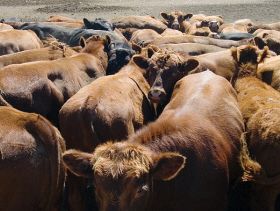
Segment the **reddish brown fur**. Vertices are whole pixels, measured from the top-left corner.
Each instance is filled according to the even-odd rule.
[[[10,54],[13,53],[26,50],[41,48],[43,45],[39,38],[37,36],[34,31],[28,30],[15,30],[14,29],[10,30],[0,31],[0,55]]]
[[[148,15],[146,16],[127,16],[119,17],[112,19],[112,21],[113,25],[117,28],[125,29],[129,28],[140,29],[152,29],[159,33],[161,33],[168,27],[159,20],[154,17]]]
[[[88,84],[95,79],[101,76],[105,75],[108,61],[107,54],[105,51],[106,40],[98,37],[92,37],[87,40],[87,44],[80,54],[52,61],[40,61],[21,64],[16,64],[7,66],[1,69],[0,74],[0,88],[2,98],[12,106],[21,110],[39,113],[51,120],[54,124],[58,125],[58,111],[64,103],[82,87]]]
[[[236,94],[230,84],[223,78],[208,71],[185,77],[177,83],[170,102],[161,115],[155,122],[140,130],[127,141],[120,143],[108,143],[98,147],[93,155],[70,151],[64,155],[66,165],[74,171],[75,165],[72,161],[79,159],[84,159],[87,155],[87,165],[91,165],[94,171],[94,179],[97,195],[100,199],[101,211],[109,210],[110,207],[120,211],[127,210],[151,210],[155,211],[164,210],[174,211],[185,210],[208,211],[225,211],[227,203],[227,195],[231,183],[242,174],[239,157],[240,153],[240,137],[243,130],[242,117],[237,105]],[[186,166],[179,173],[175,171],[176,178],[171,181],[165,182],[158,180],[158,172],[154,167],[164,154],[173,152],[167,156],[174,157],[180,158],[174,152],[182,154],[186,157]],[[137,178],[143,182],[135,184],[144,184],[151,185],[151,180],[154,180],[153,189],[147,189],[152,196],[148,207],[143,207],[147,201],[139,201],[138,207],[128,208],[133,201],[136,187],[130,184]],[[121,191],[116,194],[107,192],[112,188]],[[123,169],[121,165],[130,160],[131,164]],[[170,167],[161,173],[167,174]],[[92,175],[90,166],[87,173]],[[179,165],[178,161],[173,160],[175,165]],[[116,201],[114,205],[110,199]],[[173,178],[164,178],[168,180]]]
[[[49,60],[55,60],[57,59],[71,56],[78,53],[65,45],[62,45],[53,43],[50,47],[48,47],[37,49],[27,50],[7,55],[0,56],[0,68],[13,64],[20,64],[28,62],[36,61]]]
[[[12,108],[2,106],[0,109],[0,117],[1,121],[0,128],[0,156],[1,160],[0,165],[0,210],[10,211],[21,210],[28,210],[33,211],[37,210],[52,211],[57,211],[61,210],[62,204],[62,199],[65,176],[65,170],[62,161],[62,154],[65,150],[65,146],[64,141],[59,132],[51,123],[41,116],[36,114],[24,113]]]
[[[13,27],[9,25],[4,23],[0,23],[0,31],[7,30],[12,30],[13,28]]]
[[[280,56],[276,56],[265,60],[265,62],[259,65],[258,68],[258,77],[267,83],[280,92]]]
[[[267,48],[263,51],[259,52],[256,47],[249,46],[239,50],[232,50],[233,57],[236,59],[239,65],[239,70],[235,88],[238,94],[238,99],[241,111],[243,115],[247,130],[247,144],[252,157],[261,164],[262,170],[261,175],[251,175],[256,181],[253,187],[252,197],[251,202],[252,210],[257,211],[261,211],[265,210],[270,211],[274,211],[275,203],[277,196],[280,192],[280,162],[279,155],[280,149],[279,145],[280,139],[280,93],[256,78],[258,63],[263,61],[267,54]]]
[[[89,85],[83,88],[75,95],[64,104],[60,111],[60,121],[61,131],[66,141],[67,149],[73,148],[89,152],[93,151],[98,144],[103,143],[107,140],[121,140],[125,139],[135,131],[148,122],[154,119],[154,112],[148,101],[147,96],[150,87],[143,76],[143,69],[141,69],[131,61],[128,65],[123,68],[120,72],[114,75],[99,78]],[[70,188],[69,195],[69,203],[71,207],[80,210],[86,210],[85,200],[86,196],[85,191],[86,186],[85,181],[72,175],[68,176],[67,184]]]
[[[237,47],[248,43],[248,40],[237,41],[229,40],[221,40],[208,37],[197,36],[189,35],[180,35],[178,36],[167,36],[158,38],[155,40],[149,43],[145,43],[145,45],[151,44],[159,46],[159,45],[166,44],[171,44],[190,43],[197,43],[204,44],[213,45],[224,48],[229,48],[233,46],[235,46]]]

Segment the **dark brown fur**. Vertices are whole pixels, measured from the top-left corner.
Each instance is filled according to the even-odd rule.
[[[242,175],[242,171],[240,163],[240,137],[244,128],[241,114],[238,108],[235,91],[227,81],[221,77],[208,71],[183,77],[176,85],[171,100],[161,115],[155,122],[140,130],[127,141],[116,143],[108,143],[97,147],[93,155],[74,151],[65,152],[64,159],[67,167],[80,176],[93,176],[97,195],[100,200],[100,211],[106,211],[112,209],[120,211],[139,210],[150,210],[157,211],[161,210],[178,211],[185,210],[208,211],[225,211],[227,204],[227,194],[234,181]],[[180,157],[178,153],[186,157],[186,162]],[[79,160],[85,164],[82,171]],[[138,193],[139,187],[142,192]]]
[[[9,107],[0,107],[0,117],[1,121],[0,128],[0,182],[0,210],[11,211],[19,210],[38,211],[57,211],[61,210],[62,204],[62,199],[65,176],[65,170],[62,161],[62,154],[65,150],[65,146],[64,141],[58,130],[48,121],[40,115],[25,113]]]
[[[40,61],[21,64],[16,64],[7,66],[1,69],[0,74],[0,84],[1,96],[11,105],[20,110],[38,113],[46,117],[56,125],[58,125],[58,112],[62,105],[81,88],[101,76],[105,75],[108,61],[107,54],[105,51],[106,41],[102,38],[92,37],[87,40],[86,46],[81,53],[73,56],[52,61]]]
[[[280,192],[280,161],[279,157],[280,147],[280,93],[260,80],[256,78],[258,63],[263,61],[266,58],[268,49],[267,48],[260,52],[256,47],[248,46],[239,50],[233,49],[232,51],[233,57],[239,65],[236,83],[234,83],[238,96],[239,105],[244,118],[245,123],[247,130],[247,142],[249,151],[253,159],[255,159],[261,166],[261,175],[251,175],[255,180],[253,187],[251,201],[251,209],[255,211],[275,211],[275,203],[277,196]]]

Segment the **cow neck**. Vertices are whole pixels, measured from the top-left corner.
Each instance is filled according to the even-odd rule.
[[[148,83],[144,77],[143,74],[143,70],[137,66],[137,65],[132,62],[130,62],[126,67],[130,66],[132,68],[128,68],[120,72],[120,73],[124,73],[125,72],[132,81],[136,84],[138,88],[142,93],[145,99],[149,104],[150,105],[149,107],[151,111],[151,113],[155,116],[156,116],[155,111],[147,95],[147,94],[150,89],[150,87]]]

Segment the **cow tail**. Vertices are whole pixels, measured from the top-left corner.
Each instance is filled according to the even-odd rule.
[[[246,133],[243,133],[241,136],[241,149],[240,160],[243,171],[242,181],[246,182],[247,181],[255,181],[260,175],[262,170],[261,165],[257,162],[251,159],[247,145],[246,138]]]

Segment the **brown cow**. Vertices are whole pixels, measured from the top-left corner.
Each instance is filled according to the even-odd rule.
[[[146,77],[151,87],[150,91],[148,92],[148,96],[151,101],[157,105],[157,109],[158,115],[163,108],[167,103],[170,99],[173,88],[176,82],[183,77],[198,67],[199,63],[196,59],[187,59],[183,57],[178,53],[170,51],[165,50],[161,50],[154,53],[150,59],[148,59],[142,56],[136,56],[133,58],[135,63],[140,67],[147,70]]]
[[[248,32],[250,33],[254,33],[255,31],[259,29],[272,30],[280,31],[280,22],[274,22],[276,23],[264,24],[254,24],[248,28]]]
[[[157,120],[140,130],[126,141],[115,143],[110,142],[97,147],[93,154],[71,150],[67,151],[63,156],[64,164],[76,175],[92,179],[96,189],[96,195],[98,199],[100,211],[136,211],[140,210],[153,211],[160,211],[164,210],[173,211],[191,210],[200,211],[224,211],[227,206],[228,193],[232,183],[242,175],[242,169],[240,163],[240,137],[244,127],[241,114],[238,108],[235,92],[230,83],[221,77],[209,71],[187,76],[177,82],[171,100]]]
[[[156,38],[161,37],[161,35],[155,31],[151,29],[143,29],[141,30],[137,30],[133,32],[131,37],[130,42],[140,45],[143,43],[147,42],[151,42],[155,40]]]
[[[162,33],[167,27],[166,25],[161,22],[161,21],[156,19],[155,17],[150,16],[146,15],[148,16],[130,16],[118,17],[111,20],[113,21],[111,21],[116,28],[125,29],[129,28],[140,29],[152,29],[159,33]]]
[[[98,79],[83,88],[66,102],[60,110],[60,126],[62,134],[66,141],[67,148],[73,148],[89,152],[93,151],[98,144],[103,143],[108,140],[120,140],[125,139],[135,131],[148,122],[154,119],[155,115],[153,110],[147,97],[148,92],[150,88],[144,77],[145,70],[140,68],[131,60],[129,64],[122,68],[119,72],[114,75],[106,76]],[[69,207],[73,210],[87,210],[92,205],[88,205],[86,199],[88,198],[87,185],[86,181],[69,173],[66,184],[69,190],[68,195]]]
[[[247,136],[246,134],[248,148],[253,159],[255,159],[261,166],[261,175],[250,175],[256,180],[253,187],[251,197],[251,210],[258,211],[275,211],[275,203],[277,196],[280,192],[280,159],[279,155],[280,151],[280,93],[275,90],[270,86],[256,78],[258,64],[264,60],[268,53],[267,47],[263,51],[259,51],[256,47],[246,46],[240,50],[234,49],[232,51],[232,55],[238,64],[238,71],[234,74],[233,84],[237,92],[238,96],[239,105],[244,118],[245,123],[247,130]]]
[[[259,64],[258,69],[258,77],[263,81],[264,81],[280,92],[280,56],[276,56],[268,59],[266,59],[264,63]]]
[[[15,29],[11,30],[0,31],[0,55],[10,54],[13,53],[26,50],[35,49],[43,47],[43,44],[34,32],[30,30],[13,30]]]
[[[168,50],[177,52],[182,53],[188,55],[199,55],[209,53],[217,52],[226,50],[225,48],[221,48],[217,46],[212,45],[208,45],[196,43],[183,43],[179,44],[167,44],[159,45],[158,47],[162,49],[166,49]]]
[[[169,14],[162,12],[161,15],[164,19],[165,23],[169,28],[173,29],[178,30],[184,33],[189,31],[191,24],[189,23],[189,19],[194,15],[192,14],[186,14],[180,11],[174,11]]]
[[[248,31],[248,27],[252,26],[253,24],[253,22],[249,19],[241,19],[232,23],[228,23],[222,24],[219,28],[218,32],[221,33],[247,33]]]
[[[60,58],[67,57],[71,56],[78,53],[65,45],[58,43],[54,43],[49,47],[48,47],[37,49],[28,50],[11,54],[0,56],[0,68],[12,64],[18,64],[35,61],[50,60],[55,60]]]
[[[78,23],[82,23],[83,25],[83,20],[75,19],[69,17],[58,15],[51,15],[47,20],[47,22],[64,22],[73,23],[77,22]]]
[[[261,49],[265,48],[264,47],[264,46],[268,46],[270,50],[274,51],[277,55],[280,55],[280,31],[272,30],[268,30],[258,29],[254,34],[255,38],[254,39],[256,45]]]
[[[13,27],[9,25],[4,23],[0,23],[0,31],[8,30],[12,30],[13,28]]]
[[[229,48],[233,46],[237,47],[246,44],[248,44],[249,40],[243,40],[239,41],[227,40],[214,39],[214,38],[198,36],[188,35],[180,35],[178,36],[170,36],[160,37],[155,40],[151,42],[144,43],[144,45],[146,45],[150,44],[160,46],[158,45],[167,44],[171,44],[190,43],[197,43],[204,44],[213,45],[224,48]]]
[[[62,105],[81,88],[101,76],[105,75],[108,62],[108,58],[106,50],[108,44],[108,40],[97,36],[92,36],[85,41],[82,38],[81,43],[84,48],[81,53],[68,57],[52,61],[40,61],[21,64],[16,64],[7,66],[1,69],[0,74],[0,87],[2,100],[2,104],[10,105],[20,110],[38,113],[46,117],[56,125],[58,120],[58,112]]]
[[[61,211],[63,190],[65,177],[65,170],[62,161],[62,154],[65,150],[64,140],[57,129],[51,125],[51,123],[41,116],[37,114],[25,113],[9,107],[0,106],[0,117],[1,121],[0,128],[0,187],[0,210],[11,211],[19,210],[38,211]]]
[[[167,28],[162,34],[161,32],[161,36],[172,36],[179,35],[183,35],[183,33],[181,31],[169,28]]]

